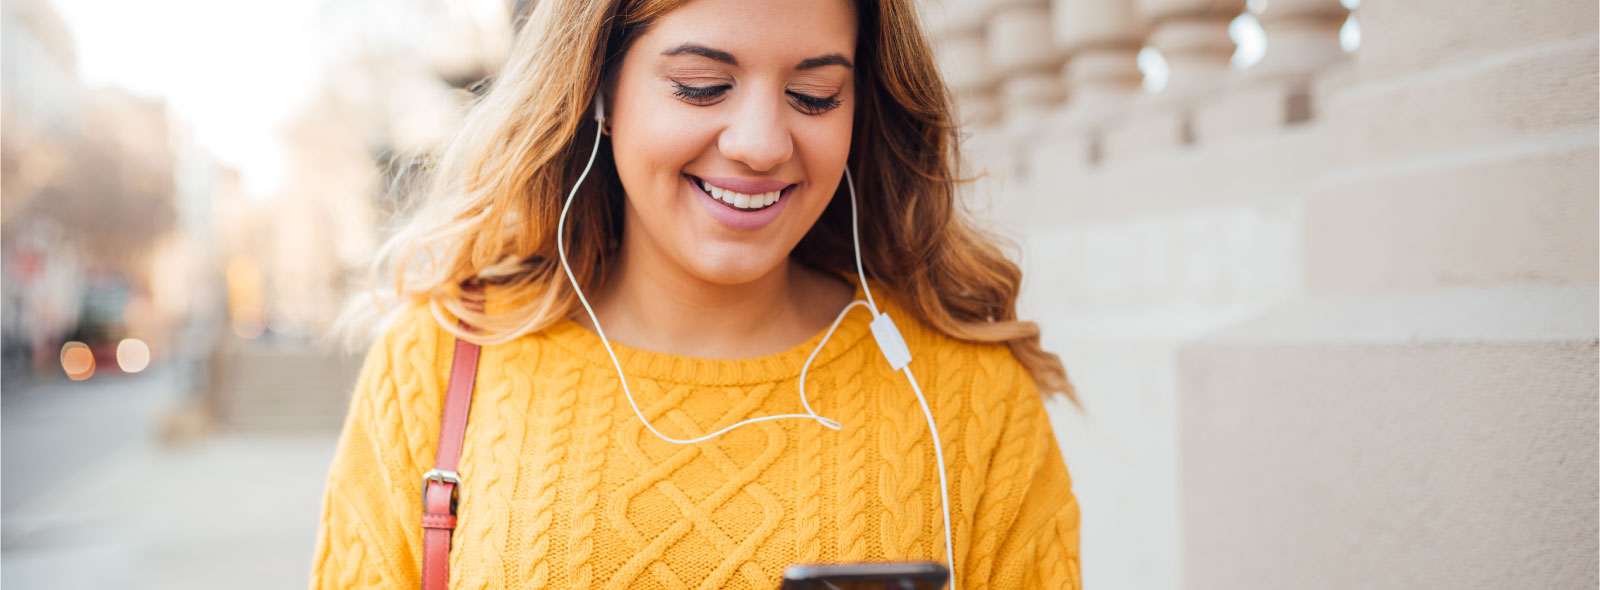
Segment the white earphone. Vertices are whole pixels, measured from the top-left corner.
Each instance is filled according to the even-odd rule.
[[[873,318],[870,328],[878,347],[892,368],[904,374],[917,397],[931,433],[938,466],[944,525],[946,561],[951,577],[950,590],[956,590],[956,567],[954,563],[948,492],[942,448],[937,428],[926,399],[908,365],[912,357],[903,337],[888,315],[878,310],[867,283],[860,254],[855,188],[848,166],[843,170],[850,196],[853,245],[858,276],[866,301],[856,300],[851,302],[840,312],[802,368],[798,383],[799,398],[806,413],[774,415],[744,420],[712,433],[690,439],[676,439],[660,433],[643,415],[632,395],[616,354],[605,334],[595,313],[581,290],[568,263],[565,251],[565,220],[577,191],[587,176],[597,155],[605,117],[603,93],[597,89],[594,98],[594,118],[598,126],[592,151],[584,168],[564,202],[558,222],[557,246],[561,264],[582,305],[586,310],[615,366],[625,395],[636,415],[648,430],[664,441],[680,444],[693,444],[714,438],[741,426],[763,421],[793,418],[813,420],[831,430],[842,430],[842,425],[838,421],[818,415],[809,405],[805,392],[806,374],[812,362],[848,312],[858,306],[866,307]]]

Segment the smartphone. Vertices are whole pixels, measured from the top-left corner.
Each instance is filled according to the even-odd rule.
[[[948,569],[939,563],[927,562],[892,562],[831,565],[793,565],[786,568],[781,590],[939,590],[945,587],[949,577]]]

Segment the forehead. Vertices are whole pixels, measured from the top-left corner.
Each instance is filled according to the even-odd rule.
[[[684,43],[693,43],[733,54],[742,68],[769,67],[789,68],[808,58],[835,52],[854,59],[857,25],[855,9],[852,0],[691,0],[658,18],[633,46],[654,55]]]

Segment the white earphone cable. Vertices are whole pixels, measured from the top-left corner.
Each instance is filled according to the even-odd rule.
[[[917,397],[932,436],[940,483],[941,500],[944,524],[946,563],[950,571],[950,590],[957,590],[957,575],[953,555],[953,547],[946,470],[939,433],[928,403],[908,365],[910,359],[908,349],[904,361],[906,365],[900,367]],[[887,316],[880,313],[873,302],[865,279],[860,252],[855,189],[852,176],[847,166],[845,172],[851,201],[852,233],[857,268],[863,290],[868,300],[867,304],[875,318],[880,317],[887,321]],[[884,349],[886,358],[894,365],[895,361],[887,351],[881,336],[875,331],[874,335],[879,338],[880,349]],[[891,337],[898,342],[901,348],[905,349],[904,341],[897,329]],[[886,321],[892,330],[892,323]]]
[[[798,386],[801,401],[806,413],[773,415],[744,420],[712,433],[689,439],[677,439],[663,434],[646,419],[631,392],[617,356],[568,263],[565,250],[565,220],[577,192],[590,171],[598,151],[601,135],[597,126],[594,145],[585,166],[565,200],[558,221],[557,247],[561,264],[575,292],[593,324],[616,369],[625,396],[636,415],[648,430],[664,441],[680,444],[692,444],[711,439],[744,425],[771,420],[793,418],[813,420],[832,430],[842,430],[842,425],[836,420],[818,415],[810,406],[805,391],[806,375],[810,365],[849,311],[858,306],[865,306],[874,317],[873,334],[889,363],[905,375],[918,399],[932,436],[939,477],[944,523],[945,552],[951,578],[950,590],[957,589],[952,539],[947,481],[940,437],[928,403],[908,365],[910,355],[902,337],[887,316],[878,310],[866,281],[860,251],[855,188],[849,169],[845,169],[851,203],[852,236],[858,276],[866,301],[854,300],[841,310],[802,368]],[[595,120],[603,126],[604,116],[603,99],[597,91],[595,99]],[[890,351],[898,351],[898,356]]]
[[[558,222],[558,253],[562,266],[582,305],[588,314],[617,371],[626,398],[636,415],[651,432],[664,441],[680,444],[691,444],[711,439],[741,426],[764,421],[789,418],[814,420],[826,427],[835,430],[841,429],[841,425],[835,420],[817,415],[810,407],[802,385],[799,395],[806,414],[782,414],[749,419],[733,424],[715,432],[694,438],[680,439],[668,436],[656,429],[650,421],[646,419],[632,394],[619,360],[592,307],[583,293],[568,263],[565,251],[565,221],[577,191],[591,169],[598,150],[601,134],[597,132],[591,155],[565,201]],[[801,384],[810,364],[846,314],[860,302],[851,302],[837,317],[802,369]]]

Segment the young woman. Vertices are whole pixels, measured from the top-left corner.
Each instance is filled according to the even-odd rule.
[[[1059,360],[1039,347],[1037,326],[1015,319],[1020,271],[962,215],[955,196],[956,131],[949,98],[909,0],[543,0],[525,23],[512,55],[430,171],[426,205],[385,248],[378,266],[395,272],[394,292],[409,301],[368,354],[329,475],[312,576],[313,588],[417,588],[423,575],[422,476],[432,468],[457,338],[482,344],[461,454],[447,570],[451,588],[777,588],[786,565],[930,560],[951,565],[959,588],[1079,588],[1078,506],[1040,395],[1073,393]],[[896,354],[895,324],[912,361]]]

